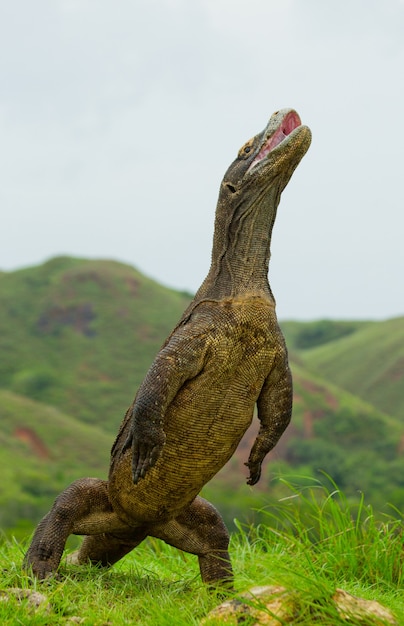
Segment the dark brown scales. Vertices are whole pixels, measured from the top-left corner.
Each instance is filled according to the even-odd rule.
[[[232,571],[228,551],[228,533],[220,515],[212,505],[197,494],[231,457],[250,423],[256,405],[261,426],[247,462],[250,474],[248,481],[252,486],[260,479],[262,461],[277,442],[290,420],[292,405],[292,384],[285,344],[276,319],[275,304],[267,278],[272,230],[281,193],[310,144],[311,134],[293,110],[282,110],[273,115],[264,131],[245,144],[224,176],[217,206],[211,268],[194,299],[156,357],[124,419],[112,449],[109,481],[87,478],[75,481],[56,500],[51,510],[39,524],[24,562],[38,578],[44,578],[57,570],[69,534],[86,535],[81,547],[70,559],[78,563],[92,562],[108,567],[133,549],[147,536],[157,537],[171,545],[198,556],[203,581],[213,584],[226,582],[231,585]]]

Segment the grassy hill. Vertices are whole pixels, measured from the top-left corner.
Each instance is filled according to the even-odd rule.
[[[288,345],[289,351],[296,355],[305,350],[311,349],[351,335],[362,328],[375,324],[377,322],[361,321],[356,320],[348,321],[344,321],[324,319],[313,321],[303,322],[290,320],[281,322],[282,328],[284,334]]]
[[[31,531],[33,521],[38,521],[47,511],[56,494],[78,477],[85,475],[107,478],[109,453],[111,445],[111,436],[100,429],[86,424],[64,414],[60,410],[17,395],[12,392],[0,390],[0,474],[2,478],[0,488],[0,529],[13,528],[14,534],[25,536]]]
[[[364,324],[358,327],[356,331],[320,346],[305,350],[301,357],[306,367],[343,388],[365,399],[380,409],[397,417],[404,423],[404,316],[377,323]]]
[[[2,426],[0,437],[0,469],[5,479],[0,484],[0,527],[4,529],[29,526],[38,521],[57,493],[76,477],[87,475],[106,477],[110,447],[125,411],[159,347],[181,315],[192,296],[165,288],[128,266],[110,261],[92,261],[60,256],[39,266],[0,275],[0,419]],[[258,425],[252,426],[230,463],[203,492],[223,512],[229,524],[235,516],[247,520],[259,519],[253,510],[270,506],[284,495],[282,478],[296,475],[296,484],[304,484],[307,477],[317,477],[321,471],[330,474],[353,500],[361,490],[378,509],[389,502],[400,508],[404,500],[404,427],[401,409],[404,403],[401,363],[403,352],[403,322],[403,318],[382,323],[325,321],[305,323],[287,322],[282,324],[290,351],[294,381],[294,413],[292,423],[270,457],[258,486],[253,489],[245,485],[245,463]]]
[[[53,259],[40,266],[0,275],[0,294],[2,305],[0,316],[0,387],[57,407],[84,422],[97,425],[114,434],[123,415],[159,347],[182,313],[191,297],[163,287],[128,266],[113,261],[92,261],[62,257]]]

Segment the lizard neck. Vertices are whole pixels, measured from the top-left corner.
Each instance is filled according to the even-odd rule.
[[[253,203],[246,207],[238,203],[234,207],[220,206],[220,198],[218,205],[213,243],[211,267],[205,280],[196,294],[194,302],[203,299],[219,299],[240,296],[247,294],[258,295],[273,298],[268,279],[268,269],[270,257],[270,248],[272,231],[280,198],[280,192],[275,187],[265,192],[262,197],[258,196]]]

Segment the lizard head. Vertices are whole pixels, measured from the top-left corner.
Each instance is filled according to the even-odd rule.
[[[223,285],[219,290],[231,289],[232,294],[243,288],[249,289],[252,284],[255,289],[259,281],[258,273],[266,283],[270,253],[270,247],[272,231],[281,194],[311,143],[311,133],[308,127],[301,124],[300,116],[293,109],[283,109],[273,114],[264,130],[249,141],[240,150],[237,157],[225,173],[221,186],[217,205],[210,277],[212,284]]]
[[[223,179],[221,193],[227,195],[237,194],[250,188],[260,192],[265,188],[275,184],[279,193],[284,189],[298,164],[310,146],[311,140],[311,133],[309,128],[301,124],[300,116],[292,109],[282,109],[272,115],[265,129],[247,142],[239,151],[238,156],[228,169]]]

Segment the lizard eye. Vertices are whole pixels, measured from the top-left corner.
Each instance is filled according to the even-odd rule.
[[[253,147],[253,139],[251,139],[241,148],[238,154],[238,158],[247,158]]]

